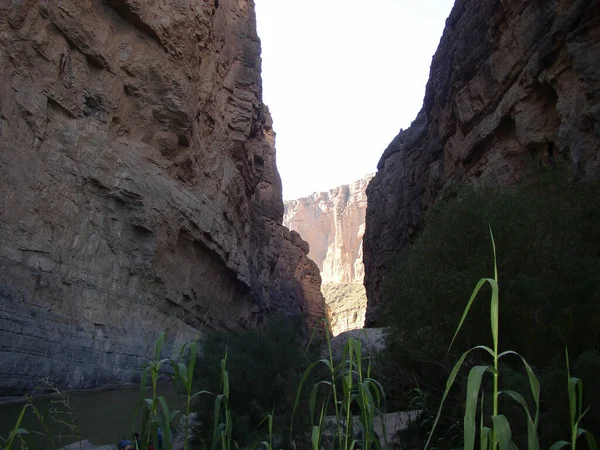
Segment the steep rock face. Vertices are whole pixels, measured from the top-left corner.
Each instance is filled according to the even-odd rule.
[[[366,295],[362,285],[364,275],[362,243],[365,223],[365,213],[367,204],[365,190],[373,175],[369,175],[348,185],[339,186],[327,192],[315,193],[308,197],[285,202],[284,225],[298,232],[309,244],[309,257],[319,266],[323,283],[323,291],[327,305],[333,334],[336,335],[347,330],[363,327],[366,305]]]
[[[368,299],[367,324],[377,323],[377,308],[382,302],[382,284],[394,254],[404,252],[413,233],[419,228],[424,214],[449,183],[513,183],[532,170],[532,154],[547,160],[563,157],[571,162],[577,177],[584,179],[598,178],[600,170],[600,6],[596,0],[559,0],[548,2],[529,0],[457,0],[432,63],[423,108],[409,129],[400,132],[385,151],[378,165],[378,171],[367,189],[368,203],[364,247],[365,281]]]
[[[364,275],[364,269],[362,261],[362,239],[364,234],[365,214],[367,204],[365,190],[373,175],[369,175],[348,185],[340,186],[329,191],[316,193],[304,198],[284,202],[285,207],[283,223],[289,228],[298,232],[309,244],[309,256],[316,263],[320,270],[323,283],[356,282],[362,282]]]
[[[1,2],[0,9],[0,394],[30,388],[47,375],[61,387],[84,388],[131,380],[137,374],[159,331],[167,331],[169,349],[193,338],[201,327],[231,328],[255,325],[271,312],[308,315],[309,325],[324,314],[318,269],[306,256],[307,244],[281,225],[283,213],[280,179],[275,166],[274,135],[269,114],[261,99],[260,52],[252,0],[197,1],[193,0],[64,0],[59,2],[26,0]]]

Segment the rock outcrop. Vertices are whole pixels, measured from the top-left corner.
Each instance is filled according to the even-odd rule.
[[[377,309],[382,300],[382,282],[395,253],[402,256],[414,231],[419,229],[425,212],[431,207],[445,187],[451,183],[514,183],[532,170],[532,154],[550,162],[560,157],[569,160],[577,176],[582,179],[598,178],[600,169],[600,4],[594,0],[560,0],[549,2],[530,0],[457,0],[449,17],[438,49],[433,59],[423,107],[409,129],[400,132],[385,151],[378,165],[378,171],[367,189],[368,203],[364,247],[365,281],[368,299],[367,324],[377,323]]]
[[[343,331],[363,327],[366,306],[366,297],[362,286],[364,274],[362,242],[365,224],[365,213],[367,205],[365,190],[373,175],[369,175],[348,185],[343,185],[326,192],[319,192],[307,197],[285,202],[284,225],[300,234],[309,244],[309,256],[318,266],[321,272],[325,300],[328,306],[333,335],[336,335]]]
[[[307,243],[282,226],[283,208],[280,179],[276,169],[272,121],[262,101],[260,48],[252,0],[195,1],[191,0],[83,0],[0,2],[0,394],[28,389],[46,375],[63,388],[86,388],[132,380],[141,368],[159,331],[167,331],[169,349],[193,338],[202,327],[230,328],[255,326],[270,313],[305,314],[310,325],[324,314],[318,267],[306,257]]]
[[[367,304],[367,300],[365,288],[362,282],[358,283],[324,283],[321,288],[326,304],[326,310],[332,335],[336,336],[346,331],[359,329],[364,327]]]
[[[365,214],[367,204],[365,190],[373,175],[369,175],[348,185],[343,185],[326,192],[318,192],[304,198],[284,202],[285,208],[283,223],[289,228],[298,232],[309,244],[309,256],[316,263],[320,270],[323,283],[362,282],[364,275],[364,269],[362,261],[362,239],[364,234]]]

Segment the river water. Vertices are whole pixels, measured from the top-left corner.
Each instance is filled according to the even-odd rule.
[[[125,438],[131,439],[131,425],[134,407],[140,395],[140,387],[130,387],[110,390],[97,391],[74,392],[69,394],[70,405],[79,426],[81,438],[89,440],[95,445],[114,444]],[[25,403],[0,403],[0,436],[6,438],[14,426]],[[180,409],[176,392],[171,384],[160,385],[158,395],[164,396],[168,403],[170,409]],[[43,431],[39,421],[29,407],[20,426],[30,431]],[[33,436],[26,439],[31,448],[53,448],[48,442],[44,443],[40,437]],[[57,398],[36,398],[33,403],[41,411],[47,408],[51,401]],[[59,441],[62,447],[79,439],[75,437],[66,437]],[[52,428],[53,434],[58,432],[60,428],[55,422],[49,421],[55,424]],[[140,422],[139,418],[135,426],[140,433]],[[65,415],[57,415],[68,421],[69,417]],[[147,392],[144,397],[150,397],[151,393]],[[61,410],[66,409],[61,406]]]

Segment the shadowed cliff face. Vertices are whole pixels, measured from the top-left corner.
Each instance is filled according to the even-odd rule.
[[[133,379],[150,350],[159,331],[167,331],[170,349],[193,338],[201,327],[229,328],[254,326],[272,312],[306,315],[310,326],[324,314],[318,267],[306,257],[306,243],[282,226],[283,207],[280,179],[275,166],[274,136],[270,116],[261,99],[260,46],[255,27],[254,5],[251,0],[208,2],[189,0],[64,0],[60,2],[24,0],[0,3],[0,362],[0,393],[32,388],[45,375],[64,387],[84,388]]]
[[[423,108],[409,129],[400,132],[385,151],[379,163],[377,173],[367,189],[368,203],[364,244],[365,283],[368,299],[367,324],[377,323],[377,311],[382,301],[382,285],[394,256],[405,253],[412,234],[420,227],[424,215],[449,183],[514,183],[533,169],[532,156],[537,155],[542,161],[563,158],[570,162],[578,178],[596,179],[600,172],[600,65],[600,6],[596,0],[560,0],[549,2],[514,0],[457,0],[432,63]]]

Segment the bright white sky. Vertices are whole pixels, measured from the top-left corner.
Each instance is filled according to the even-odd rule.
[[[454,0],[255,0],[259,33],[262,43],[263,100],[271,110],[276,134],[277,163],[283,184],[283,195],[285,200],[306,196],[316,191],[324,191],[355,180],[375,171],[382,153],[401,128],[407,128],[421,108],[432,57],[442,35],[444,24]]]

